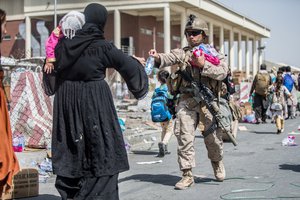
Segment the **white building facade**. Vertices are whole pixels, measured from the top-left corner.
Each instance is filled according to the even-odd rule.
[[[100,3],[106,7],[112,17],[112,26],[111,33],[113,42],[118,48],[122,48],[122,38],[124,27],[130,26],[128,20],[124,20],[124,15],[132,17],[138,17],[136,28],[141,30],[140,23],[143,17],[150,17],[163,27],[160,33],[162,38],[162,43],[156,43],[154,38],[150,47],[154,47],[161,48],[164,52],[168,52],[173,48],[172,44],[172,40],[177,38],[181,47],[186,45],[186,41],[184,32],[187,16],[193,14],[203,19],[208,23],[209,29],[209,43],[214,45],[219,48],[222,53],[227,54],[228,58],[228,63],[233,70],[240,70],[245,72],[247,78],[256,74],[258,70],[258,66],[262,63],[263,57],[263,52],[262,38],[270,38],[270,29],[230,9],[216,1],[212,0],[112,0],[93,1],[85,0],[1,0],[0,7],[6,10],[8,22],[16,20],[24,20],[25,47],[26,57],[32,56],[33,46],[32,27],[32,20],[40,19],[38,20],[52,21],[54,27],[57,22],[57,16],[61,16],[72,10],[83,11],[86,5],[92,2],[96,2]],[[39,22],[39,32],[46,32],[48,35],[50,31],[44,31],[43,23]],[[173,27],[180,27],[178,32],[177,37],[173,36]],[[141,42],[135,40],[135,45],[141,53]],[[151,33],[156,33],[154,28]],[[136,56],[145,56],[145,54],[141,55]]]

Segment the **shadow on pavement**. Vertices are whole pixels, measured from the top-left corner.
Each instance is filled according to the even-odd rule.
[[[204,177],[206,178],[200,177],[196,177],[194,176],[195,183],[214,183],[212,184],[217,183],[215,184],[219,183],[221,182],[217,182],[215,179]]]
[[[164,174],[138,174],[134,175],[126,177],[119,179],[119,183],[131,180],[135,180],[139,181],[148,182],[165,185],[170,186],[174,186],[181,178],[182,177],[172,175]],[[215,180],[210,178],[205,178],[195,177],[194,175],[195,183],[214,182],[215,182]]]
[[[130,152],[134,153],[132,154],[143,155],[157,155],[158,153],[158,151],[149,151],[143,150],[145,151],[141,150],[134,150]]]
[[[261,132],[257,131],[251,131],[252,133],[261,134],[270,134],[277,135],[275,131],[269,132],[264,132],[266,131]]]
[[[300,172],[300,165],[296,165],[286,164],[281,164],[280,166],[279,164],[279,169],[284,170],[291,170],[295,172]]]
[[[126,177],[119,179],[119,183],[131,180],[135,180],[139,181],[148,182],[165,185],[169,186],[173,186],[182,178],[178,176],[176,176],[165,174],[137,174],[135,175],[134,175]]]
[[[40,195],[36,197],[22,198],[22,200],[61,200],[61,197],[47,194],[42,194],[44,195]]]

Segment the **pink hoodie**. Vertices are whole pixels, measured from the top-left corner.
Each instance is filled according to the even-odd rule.
[[[54,62],[56,61],[55,57],[55,53],[54,51],[56,46],[58,42],[63,36],[62,30],[60,25],[53,30],[51,34],[48,38],[46,42],[46,62]]]

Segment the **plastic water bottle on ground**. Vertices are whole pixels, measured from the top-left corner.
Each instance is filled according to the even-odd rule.
[[[13,148],[14,152],[23,152],[23,151],[25,147],[25,139],[23,135],[18,135],[20,136],[15,136],[13,139]]]
[[[296,146],[297,144],[295,142],[295,136],[290,135],[288,136],[282,140],[282,146]]]
[[[146,61],[145,71],[147,75],[150,75],[152,72],[155,62],[154,57],[150,56]]]

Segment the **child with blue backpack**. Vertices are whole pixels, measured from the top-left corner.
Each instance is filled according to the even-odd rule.
[[[152,121],[155,122],[160,122],[162,129],[161,136],[161,140],[158,144],[159,150],[158,157],[164,157],[165,155],[170,153],[168,150],[167,146],[170,139],[172,135],[173,130],[172,129],[172,116],[168,108],[167,104],[169,100],[173,98],[168,91],[167,82],[167,80],[169,76],[169,72],[164,70],[160,70],[157,75],[160,86],[157,88],[155,90],[152,97],[151,108],[151,113]]]

